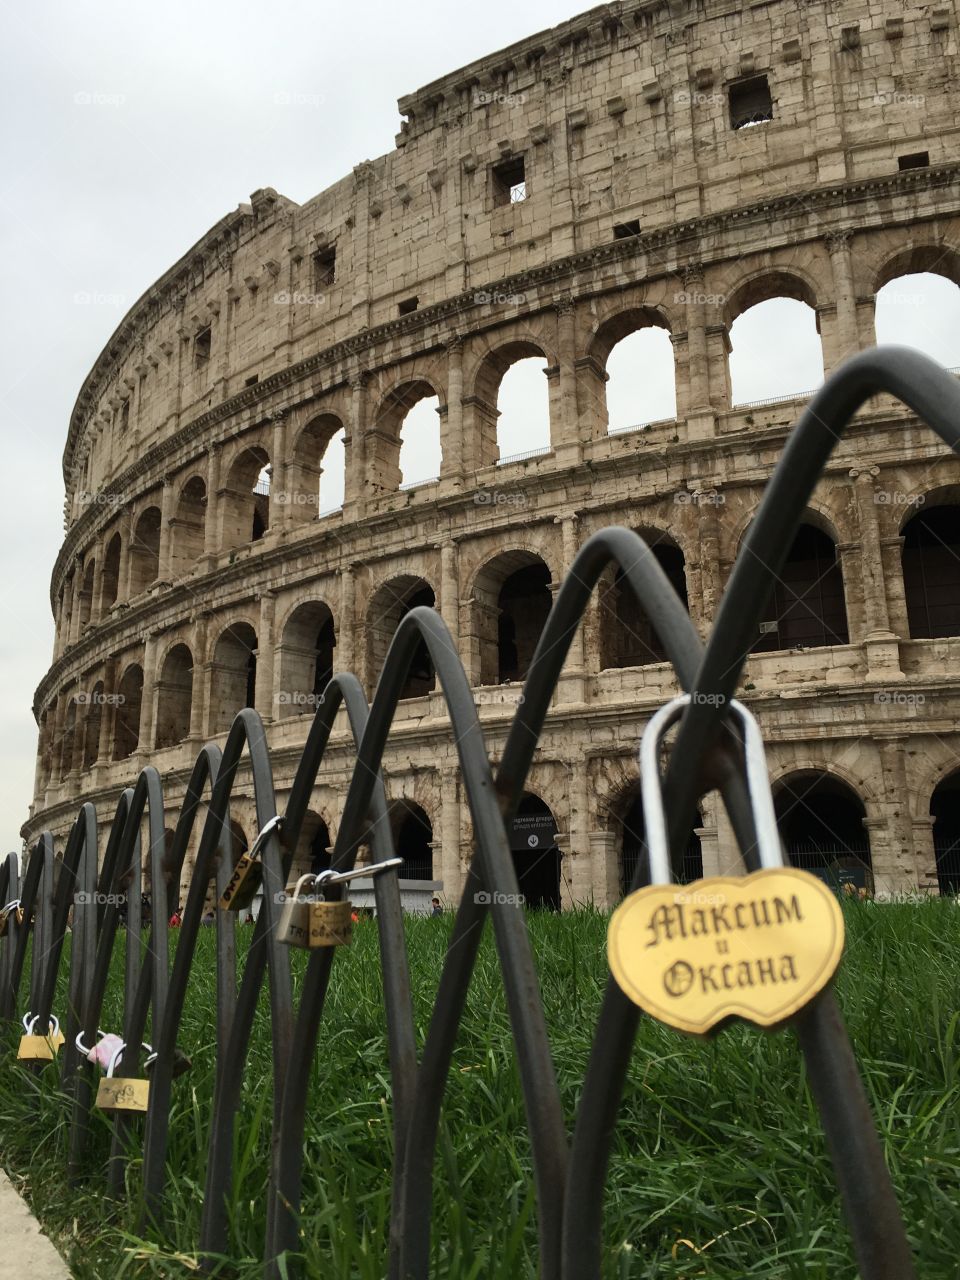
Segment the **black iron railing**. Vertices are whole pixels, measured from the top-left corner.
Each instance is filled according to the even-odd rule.
[[[263,903],[241,977],[236,979],[233,914],[220,911],[217,922],[217,1068],[199,1249],[222,1256],[227,1246],[227,1194],[233,1174],[233,1131],[258,995],[265,977],[269,984],[274,1089],[265,1266],[268,1277],[280,1275],[280,1255],[297,1252],[304,1128],[310,1073],[336,953],[330,949],[310,953],[300,1005],[294,1009],[288,948],[277,938],[279,903],[335,717],[344,705],[357,752],[331,862],[338,869],[353,867],[360,843],[369,840],[375,863],[395,854],[379,762],[415,651],[425,643],[446,700],[475,835],[475,855],[456,917],[422,1054],[417,1061],[407,958],[396,872],[375,876],[395,1139],[389,1274],[392,1280],[424,1280],[429,1270],[432,1171],[445,1084],[486,917],[492,916],[530,1134],[536,1188],[541,1276],[546,1280],[594,1280],[600,1273],[603,1191],[619,1105],[640,1011],[609,981],[571,1134],[562,1105],[508,837],[566,653],[602,571],[615,562],[646,613],[691,700],[669,760],[664,787],[673,865],[680,875],[699,796],[719,788],[747,866],[756,870],[755,834],[739,743],[724,714],[812,489],[846,424],[862,403],[879,391],[896,395],[960,453],[960,387],[954,377],[912,350],[886,347],[858,355],[826,381],[793,429],[727,587],[709,643],[704,650],[685,607],[644,541],[625,529],[603,529],[582,546],[547,619],[496,773],[491,768],[469,683],[441,617],[431,608],[411,610],[396,630],[371,707],[353,674],[333,677],[312,724],[279,830],[273,826],[262,849]],[[143,1221],[162,1222],[171,1083],[178,1066],[177,1037],[208,886],[223,890],[230,873],[229,805],[243,754],[248,754],[259,829],[277,816],[270,761],[259,717],[249,708],[238,714],[223,749],[207,744],[196,759],[170,849],[165,844],[162,780],[152,766],[122,795],[104,840],[92,803],[83,803],[57,867],[52,837],[43,835],[29,855],[22,884],[14,855],[0,868],[0,902],[21,899],[24,924],[11,917],[0,955],[0,1012],[10,1018],[21,1011],[20,989],[29,936],[34,936],[27,1007],[46,1028],[63,955],[69,911],[73,911],[60,1078],[74,1101],[67,1159],[75,1171],[86,1139],[93,1076],[74,1042],[77,1031],[94,1041],[118,925],[117,893],[141,902],[141,864],[147,867],[153,919],[142,964],[140,912],[128,911],[123,1041],[139,1046],[150,1017],[155,1051],[146,1121],[116,1115],[108,1187],[120,1195],[132,1143],[143,1141]],[[829,990],[798,1017],[796,1028],[812,1092],[819,1107],[862,1276],[875,1280],[908,1280],[914,1273],[903,1225],[851,1048],[835,1000]],[[201,811],[205,816],[175,959],[168,963],[167,885],[178,885],[188,843]],[[142,1066],[132,1051],[117,1074],[139,1076]],[[141,825],[149,848],[141,857]]]

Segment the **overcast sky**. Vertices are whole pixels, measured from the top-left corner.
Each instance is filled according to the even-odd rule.
[[[127,308],[214,223],[261,187],[271,186],[300,203],[348,173],[357,162],[390,151],[399,123],[395,100],[452,69],[586,9],[587,4],[497,0],[473,7],[428,0],[406,7],[369,0],[362,4],[172,0],[163,5],[54,0],[39,6],[7,6],[0,95],[3,101],[0,212],[4,273],[0,383],[7,486],[1,509],[6,624],[0,636],[0,850],[17,849],[35,774],[36,727],[30,710],[34,689],[50,662],[53,640],[48,578],[63,535],[61,457],[69,416],[82,380]],[[669,415],[670,388],[660,377],[643,402],[622,387],[612,415],[621,425]],[[799,339],[780,348],[794,390],[806,390],[819,380],[815,361]],[[744,375],[742,399],[781,393],[784,371],[760,360]],[[528,381],[524,397],[538,396],[540,383]],[[506,439],[523,430],[505,421]]]

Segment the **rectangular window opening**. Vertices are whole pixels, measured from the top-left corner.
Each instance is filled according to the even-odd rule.
[[[198,331],[194,339],[194,363],[197,368],[201,367],[210,360],[212,339],[211,330],[208,326]]]
[[[613,225],[613,235],[615,240],[627,239],[641,234],[641,229],[639,219]]]
[[[334,246],[317,252],[313,257],[314,271],[314,286],[319,290],[334,285],[336,278],[336,250]]]
[[[257,384],[259,380],[259,374],[255,374],[251,376],[246,378],[244,384],[245,387],[249,387],[253,386]]]
[[[493,166],[492,173],[494,204],[499,207],[519,203],[526,199],[525,161],[522,155]]]
[[[904,155],[898,157],[898,167],[899,171],[929,167],[929,153],[925,151],[924,152],[912,153]]]
[[[731,127],[735,130],[772,121],[773,117],[773,103],[766,75],[758,75],[738,82],[729,86],[729,103]]]
[[[398,303],[398,314],[402,316],[417,311],[419,304],[419,298],[415,296]]]

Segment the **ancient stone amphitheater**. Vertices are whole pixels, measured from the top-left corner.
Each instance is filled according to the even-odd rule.
[[[643,532],[705,635],[744,533],[805,396],[736,405],[729,372],[731,326],[769,298],[797,299],[814,310],[826,371],[875,341],[875,295],[891,280],[924,271],[960,281],[959,115],[949,87],[958,61],[954,8],[857,2],[755,5],[627,0],[593,10],[444,77],[401,100],[396,147],[301,206],[267,187],[216,224],[135,303],[88,374],[73,411],[64,457],[66,535],[51,580],[56,652],[34,698],[40,738],[34,802],[23,835],[67,831],[82,796],[109,820],[120,791],[148,760],[164,772],[171,827],[199,744],[223,735],[240,706],[255,705],[267,729],[281,809],[317,698],[332,669],[352,669],[371,693],[395,624],[413,604],[436,604],[469,675],[492,754],[498,752],[551,597],[585,537],[609,523]],[[878,395],[857,417],[823,477],[746,670],[743,696],[762,722],[785,844],[799,865],[835,869],[882,892],[955,890],[960,882],[960,531],[957,466],[938,439],[891,398]],[[677,689],[656,638],[611,574],[571,651],[512,838],[521,887],[533,904],[611,903],[639,853],[636,745],[646,718]],[[405,874],[456,902],[471,849],[470,825],[442,696],[421,654],[391,735],[384,771]],[[629,429],[609,429],[607,364],[617,343],[646,330],[668,335],[675,371],[676,415]],[[516,362],[540,361],[549,445],[513,457],[497,437],[501,383]],[[343,729],[317,786],[300,865],[322,861],[335,833],[353,752]],[[433,398],[442,460],[435,478],[402,484],[403,427],[415,405]],[[718,803],[707,797],[687,852],[689,875],[737,866],[736,846]],[[323,486],[343,457],[343,505],[324,510]],[[233,812],[237,847],[255,835],[252,802]]]

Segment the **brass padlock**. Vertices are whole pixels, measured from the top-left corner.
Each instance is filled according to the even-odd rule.
[[[300,876],[293,888],[288,887],[285,891],[285,899],[278,924],[277,933],[279,941],[291,946],[306,948],[310,947],[311,919],[311,909],[317,903],[303,894],[302,890],[307,881],[315,883],[317,876],[309,874]]]
[[[262,875],[261,849],[272,831],[281,825],[281,818],[277,816],[267,822],[256,838],[251,849],[241,854],[234,868],[230,879],[219,900],[219,907],[224,910],[240,911],[250,906],[261,883]]]
[[[309,949],[340,946],[349,944],[352,939],[352,905],[348,900],[330,901],[320,899],[309,904]]]
[[[18,926],[23,924],[24,914],[19,898],[5,905],[0,912],[0,938],[6,933],[8,924],[10,919],[14,918]]]
[[[50,1029],[47,1035],[35,1034],[34,1029],[39,1017],[28,1014],[22,1019],[25,1030],[19,1044],[17,1056],[18,1060],[31,1061],[53,1061],[65,1039],[60,1031],[58,1019],[54,1016],[50,1016]]]
[[[99,1109],[110,1112],[116,1111],[145,1113],[148,1109],[150,1081],[140,1078],[119,1078],[114,1076],[115,1067],[126,1046],[121,1044],[116,1050],[111,1058],[106,1075],[99,1083],[95,1104]]]

